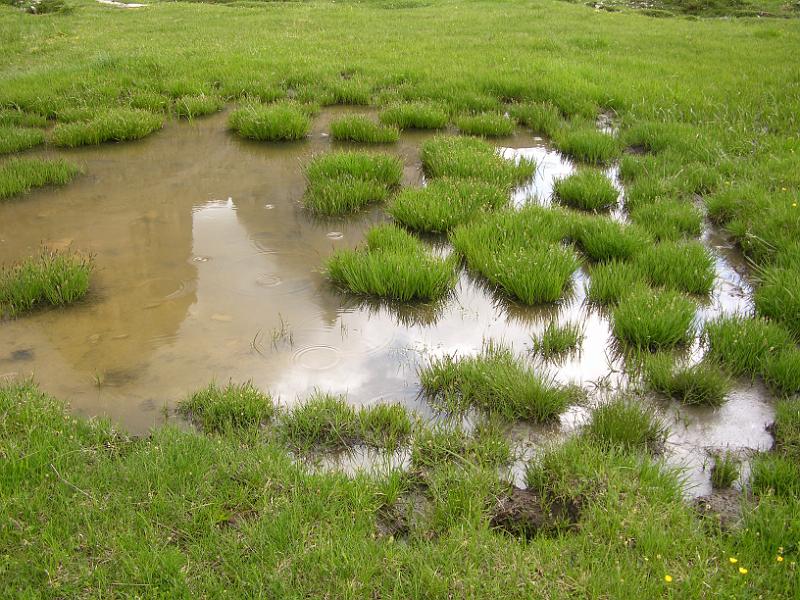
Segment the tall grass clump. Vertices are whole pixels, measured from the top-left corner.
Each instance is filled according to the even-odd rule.
[[[619,449],[627,452],[634,451],[657,452],[661,450],[666,439],[667,430],[654,409],[632,398],[621,396],[599,406],[593,410],[589,421],[582,430],[583,435],[593,443],[606,450]]]
[[[702,213],[693,205],[684,201],[672,199],[650,204],[643,204],[630,211],[630,219],[648,233],[657,241],[673,241],[688,238],[697,238],[702,232]]]
[[[333,121],[330,125],[331,135],[334,140],[364,143],[384,144],[397,142],[399,138],[399,129],[393,126],[382,125],[374,122],[365,116],[354,115],[343,117]]]
[[[502,158],[491,145],[482,140],[468,137],[439,136],[423,143],[421,150],[422,166],[429,177],[450,177],[478,179],[511,187],[518,185],[531,178],[535,171],[535,164],[531,161],[523,159],[516,163]]]
[[[250,139],[260,141],[293,141],[305,139],[310,131],[311,122],[308,114],[296,106],[286,103],[280,104],[264,105],[256,103],[249,103],[238,108],[231,113],[229,119],[229,127],[241,136]]]
[[[413,424],[408,412],[401,404],[378,404],[362,408],[357,412],[360,442],[366,445],[381,448],[385,448],[391,451],[397,448],[407,440],[412,431]]]
[[[691,365],[676,365],[674,357],[667,353],[659,353],[645,359],[643,369],[645,378],[650,387],[655,390],[688,405],[703,405],[717,407],[723,404],[730,389],[730,381],[726,374],[722,372],[717,365],[709,361],[704,361]]]
[[[595,262],[618,261],[626,261],[642,252],[651,242],[647,234],[637,227],[623,224],[608,217],[598,216],[580,215],[573,219],[571,237],[583,253],[591,260]]]
[[[398,222],[412,229],[425,232],[440,233],[449,231],[458,225],[468,222],[484,211],[492,211],[508,206],[510,199],[508,192],[504,187],[493,183],[472,179],[455,179],[445,177],[431,180],[424,188],[405,188],[395,196],[388,209],[389,214]]]
[[[175,113],[179,118],[191,119],[212,114],[220,111],[224,106],[224,101],[219,96],[200,94],[198,95],[184,95],[175,100]]]
[[[356,211],[369,204],[385,199],[401,181],[403,166],[400,159],[388,155],[359,152],[334,152],[314,157],[305,170],[308,186],[303,202],[305,207],[318,215],[329,216],[342,215]]]
[[[402,130],[409,129],[418,129],[422,130],[439,129],[446,127],[449,121],[449,117],[447,111],[437,104],[426,102],[409,102],[411,103],[396,104],[388,107],[379,114],[380,121],[386,125],[396,127]]]
[[[782,324],[794,335],[796,340],[800,340],[800,265],[795,264],[792,268],[785,268],[781,266],[769,267],[761,271],[758,276],[758,284],[755,291],[754,298],[757,311],[762,315]]]
[[[143,110],[120,108],[114,108],[97,114],[88,120],[57,124],[53,130],[51,139],[53,144],[60,147],[74,147],[88,145],[94,145],[106,142],[120,142],[140,139],[162,128],[163,124],[163,117]]]
[[[711,481],[713,489],[725,489],[730,488],[739,477],[739,473],[741,461],[736,454],[730,451],[712,453],[713,463],[711,471]]]
[[[721,316],[720,318],[705,323],[704,336],[710,357],[716,360],[734,375],[739,376],[745,375],[752,377],[762,373],[767,362],[785,350],[794,347],[794,342],[790,334],[779,325],[763,317],[748,317],[741,315]]]
[[[533,351],[538,354],[546,358],[560,357],[579,350],[584,338],[584,330],[580,323],[574,322],[568,322],[560,325],[556,322],[552,320],[546,327],[541,334],[533,338]]]
[[[642,275],[653,285],[700,296],[706,296],[711,292],[715,278],[714,259],[707,247],[698,241],[679,241],[677,242],[663,242],[649,246],[637,254],[634,260]]]
[[[769,386],[778,393],[789,396],[800,394],[800,351],[795,347],[789,347],[782,350],[775,354],[768,355],[762,365],[761,374]]]
[[[395,225],[380,225],[367,232],[366,244],[356,250],[344,250],[336,252],[326,261],[325,272],[330,280],[354,293],[375,296],[385,299],[405,302],[438,300],[450,291],[455,284],[456,274],[456,257],[441,258],[433,256],[423,243]]]
[[[4,109],[0,109],[0,126],[11,126],[27,128],[42,128],[48,126],[48,121],[46,116],[40,114],[9,108]]]
[[[411,450],[411,465],[418,469],[433,469],[455,461],[463,462],[482,467],[498,467],[507,465],[512,459],[512,450],[506,436],[493,422],[488,425],[479,423],[472,432],[468,433],[461,427],[454,428],[439,424],[421,429],[414,437]]]
[[[639,271],[635,266],[629,263],[613,260],[591,266],[589,273],[589,281],[587,291],[587,295],[590,302],[600,305],[613,305],[617,303],[633,289],[644,284],[643,280]]]
[[[44,134],[40,129],[30,128],[0,126],[0,155],[23,151],[44,143],[45,138]]]
[[[505,211],[492,214],[481,220],[458,227],[451,233],[451,241],[457,251],[464,256],[470,269],[478,272],[491,284],[499,288],[509,296],[529,305],[556,302],[570,289],[572,275],[580,265],[580,260],[573,248],[560,244],[560,239],[569,231],[569,217],[560,211],[531,206],[520,211]]]
[[[235,430],[261,427],[269,423],[276,413],[276,407],[271,397],[247,382],[243,384],[228,383],[225,387],[220,387],[213,383],[201,390],[194,393],[179,404],[179,411],[201,426],[205,432],[224,433]]]
[[[0,316],[15,316],[45,306],[57,306],[69,304],[83,297],[88,291],[93,263],[91,258],[77,253],[60,252],[43,249],[38,255],[27,258],[16,264],[1,268],[0,273]]]
[[[619,156],[620,149],[617,140],[613,137],[599,131],[589,124],[583,125],[572,125],[559,129],[553,139],[556,146],[561,152],[581,162],[599,165],[607,164]]]
[[[644,287],[637,287],[621,299],[612,312],[613,331],[617,339],[637,349],[650,351],[669,348],[689,343],[693,336],[692,328],[696,309],[694,302],[679,293],[667,290],[657,291]]]
[[[593,212],[600,212],[608,210],[616,205],[619,193],[608,178],[602,171],[595,169],[581,169],[574,174],[562,179],[558,179],[553,185],[554,197],[567,206],[581,210]]]
[[[81,172],[81,168],[74,164],[63,159],[50,160],[34,158],[12,158],[0,164],[0,201],[29,192],[32,189],[49,185],[65,185]]]
[[[564,123],[559,108],[548,102],[540,103],[516,104],[511,106],[509,111],[512,117],[516,119],[520,124],[530,128],[533,132],[552,137],[554,136]]]
[[[457,118],[455,123],[460,133],[470,135],[484,137],[504,137],[512,135],[514,131],[514,122],[503,115],[495,113],[485,113],[481,114],[469,115],[462,116]]]
[[[576,390],[558,385],[550,378],[539,375],[519,357],[515,356],[509,348],[488,344],[478,356],[459,358],[448,356],[434,358],[420,370],[420,380],[423,392],[436,405],[449,412],[459,413],[474,408],[509,419],[523,419],[535,422],[544,422],[554,419],[576,399]]]
[[[315,392],[312,396],[283,415],[278,425],[282,438],[291,446],[300,451],[308,451],[313,449],[330,450],[345,448],[354,444],[357,439],[359,431],[359,420],[355,409],[347,403],[343,397],[319,392]]]

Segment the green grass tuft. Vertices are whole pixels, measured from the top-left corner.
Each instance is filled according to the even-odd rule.
[[[535,422],[545,422],[558,417],[577,397],[576,389],[558,386],[552,379],[538,374],[520,358],[515,356],[510,349],[489,344],[477,356],[458,359],[452,356],[432,359],[420,372],[420,380],[423,392],[437,406],[449,412],[462,413],[473,408],[508,419],[523,419]]]
[[[309,186],[302,200],[304,206],[315,214],[322,216],[338,216],[355,212],[370,204],[382,201],[389,195],[390,191],[385,185],[375,180],[363,180],[348,176],[344,176],[335,179],[323,180]]]
[[[609,218],[600,216],[578,215],[572,222],[571,236],[584,254],[591,260],[596,262],[615,261],[626,261],[639,254],[651,243],[646,233],[635,226],[625,225]]]
[[[702,214],[696,207],[684,201],[676,200],[664,200],[651,204],[643,204],[630,211],[630,220],[646,231],[657,241],[673,241],[685,238],[697,238],[702,232]]]
[[[792,269],[779,266],[766,268],[758,276],[758,285],[755,291],[754,298],[757,311],[762,315],[782,324],[794,335],[796,340],[800,340],[800,265],[795,264]]]
[[[69,304],[83,297],[88,292],[90,275],[93,267],[92,259],[81,254],[51,251],[44,249],[36,256],[27,258],[14,265],[2,268],[0,272],[0,317],[6,315],[12,317],[45,306],[57,306]]]
[[[200,94],[198,95],[188,95],[182,96],[175,101],[175,113],[179,118],[191,119],[212,114],[220,111],[224,106],[224,102],[221,97],[210,95]]]
[[[634,262],[644,278],[653,285],[700,296],[706,296],[711,292],[715,278],[714,259],[706,246],[696,241],[680,241],[676,242],[662,242],[648,247],[636,255]]]
[[[762,317],[750,318],[738,315],[720,317],[705,324],[704,335],[710,357],[716,360],[734,375],[738,376],[745,375],[752,377],[763,372],[767,362],[772,360],[786,349],[794,348],[794,342],[788,332],[777,324]]]
[[[712,454],[713,460],[714,461],[711,472],[711,482],[714,489],[725,489],[730,488],[739,477],[739,473],[741,461],[736,454],[730,451],[716,452]]]
[[[599,131],[588,125],[574,125],[559,129],[553,140],[557,148],[563,153],[581,162],[600,165],[609,163],[619,156],[620,151],[619,145],[616,139],[609,135]]]
[[[506,137],[512,135],[514,131],[514,122],[510,119],[500,114],[490,113],[485,113],[481,114],[462,116],[456,119],[456,126],[461,134],[484,137]]]
[[[589,421],[582,430],[583,435],[593,443],[606,450],[618,449],[627,452],[634,451],[659,452],[663,447],[667,432],[665,425],[661,422],[655,410],[631,398],[617,397],[593,410]]]
[[[446,127],[449,121],[449,117],[446,111],[439,105],[426,102],[412,102],[410,103],[392,105],[380,113],[380,121],[386,125],[394,126],[402,130],[411,129],[429,130],[434,129],[440,129]]]
[[[291,409],[279,422],[279,429],[284,440],[291,446],[299,451],[343,449],[353,445],[358,438],[359,424],[358,415],[354,408],[347,403],[343,397],[319,392],[315,392],[310,398]]]
[[[532,161],[522,160],[517,163],[502,158],[491,145],[482,140],[468,137],[439,136],[423,143],[421,150],[422,166],[429,177],[449,177],[478,179],[510,187],[518,185],[531,178],[535,171],[535,165]]]
[[[34,158],[12,158],[0,164],[0,201],[26,193],[32,189],[49,185],[64,185],[68,183],[82,171],[79,166],[62,159],[49,160]]]
[[[35,128],[42,128],[48,126],[48,121],[46,116],[34,113],[26,112],[20,110],[8,108],[9,109],[0,109],[0,126],[9,126]]]
[[[305,139],[310,131],[311,122],[309,116],[298,106],[286,103],[282,104],[263,105],[256,103],[250,103],[242,106],[233,111],[229,117],[229,127],[243,137],[259,141],[295,141]]]
[[[64,147],[72,147],[101,144],[107,142],[120,142],[136,140],[144,137],[162,128],[163,124],[163,117],[146,111],[134,109],[115,108],[98,113],[87,120],[58,124],[52,131],[52,142],[55,146]]]
[[[584,335],[583,328],[580,323],[572,322],[568,322],[560,325],[555,321],[551,321],[540,335],[533,338],[533,351],[538,354],[546,358],[559,357],[579,350],[583,341]]]
[[[45,137],[43,132],[39,129],[31,128],[0,126],[0,155],[10,153],[23,151],[44,143]]]
[[[555,180],[553,188],[555,198],[567,206],[581,210],[595,212],[600,212],[608,210],[616,205],[619,193],[608,178],[602,171],[594,169],[581,169],[574,174],[562,179]]]
[[[448,428],[441,426],[423,429],[414,437],[411,456],[411,464],[416,468],[428,469],[437,468],[448,463],[464,463],[475,466],[488,467],[499,467],[508,464],[512,458],[512,452],[506,436],[496,426],[479,424],[471,435],[460,428]]]
[[[546,102],[541,103],[517,104],[510,106],[510,112],[511,116],[516,119],[519,123],[529,128],[535,132],[549,137],[553,137],[564,123],[559,109],[555,106]]]
[[[223,389],[214,383],[195,393],[179,404],[179,412],[189,417],[207,432],[224,433],[234,430],[262,427],[270,422],[276,413],[276,408],[271,397],[256,388],[248,382],[243,384],[228,383]]]
[[[364,116],[355,115],[340,118],[330,123],[331,135],[334,140],[364,143],[384,144],[397,142],[399,139],[399,129],[395,127],[382,125],[376,123]]]
[[[800,351],[795,347],[791,347],[774,354],[770,354],[764,359],[761,371],[763,377],[773,390],[785,395],[793,395],[800,394]]]
[[[344,250],[336,252],[326,261],[325,272],[330,280],[354,293],[375,296],[385,299],[405,302],[439,300],[453,288],[456,278],[456,261],[454,257],[440,258],[433,256],[423,243],[395,225],[380,225],[367,232],[365,245],[357,250]]]
[[[456,226],[470,221],[485,211],[492,211],[508,206],[510,199],[508,192],[504,187],[479,180],[441,178],[432,180],[423,188],[404,188],[392,201],[388,209],[389,214],[398,222],[412,229],[425,232],[442,233],[452,230]]]
[[[399,404],[377,404],[372,406],[360,409],[358,413],[359,431],[360,438],[363,444],[393,451],[406,441],[412,432],[412,421],[406,409]]]
[[[645,287],[637,287],[621,299],[613,311],[613,332],[619,340],[635,348],[645,350],[658,350],[688,344],[693,336],[692,328],[696,307],[694,302],[678,293],[671,291],[655,291]]]
[[[644,284],[641,274],[635,266],[629,263],[614,260],[607,262],[591,266],[589,273],[590,278],[587,291],[587,295],[590,302],[600,305],[612,305],[617,303],[633,289]]]
[[[704,405],[717,407],[723,404],[730,389],[730,380],[719,368],[716,364],[706,361],[689,366],[682,366],[676,367],[674,357],[666,353],[660,353],[645,359],[644,372],[647,383],[655,390],[688,405]]]

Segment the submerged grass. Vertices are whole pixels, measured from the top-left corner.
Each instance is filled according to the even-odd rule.
[[[61,147],[72,147],[101,144],[107,142],[122,142],[140,139],[162,128],[163,124],[163,117],[143,110],[119,108],[99,112],[87,120],[80,120],[75,122],[59,124],[53,129],[51,138],[53,145]]]
[[[535,163],[524,159],[516,163],[502,158],[491,145],[482,140],[467,137],[439,136],[423,143],[421,150],[421,157],[424,170],[431,177],[449,177],[478,179],[510,187],[518,185],[532,177],[535,171]]]
[[[238,108],[231,113],[229,119],[229,127],[243,137],[259,141],[293,141],[305,139],[310,129],[310,118],[302,109],[295,105],[286,103],[280,104],[265,105],[256,103],[248,103]]]
[[[667,434],[667,429],[653,408],[633,398],[622,396],[611,399],[593,410],[589,421],[582,430],[583,435],[594,444],[608,450],[617,449],[627,452],[634,451],[657,452],[662,450]]]
[[[334,140],[364,143],[384,144],[397,142],[399,138],[399,129],[393,126],[381,125],[364,116],[355,115],[340,118],[332,122],[330,126],[331,131],[331,135]]]
[[[43,249],[38,255],[25,259],[14,265],[3,267],[0,271],[0,315],[13,317],[44,306],[59,306],[75,302],[87,293],[93,264],[91,258],[78,253],[66,253]]]
[[[485,113],[481,114],[468,115],[460,117],[456,119],[456,126],[461,134],[485,137],[506,137],[512,135],[514,131],[514,122],[503,115],[495,113]]]
[[[582,325],[576,322],[568,322],[563,324],[559,324],[552,320],[546,327],[540,335],[533,338],[533,351],[538,354],[546,358],[560,357],[573,352],[579,351],[584,338],[584,331]]]
[[[651,388],[688,405],[704,405],[716,407],[721,406],[725,401],[731,386],[729,378],[720,369],[718,365],[708,361],[703,361],[689,366],[681,365],[676,365],[675,358],[667,353],[660,353],[645,359],[643,370],[647,382]]]
[[[565,178],[556,180],[553,186],[554,196],[561,202],[570,207],[585,211],[600,212],[608,210],[616,205],[619,193],[603,171],[593,169],[583,169]]]
[[[678,293],[671,291],[655,291],[645,287],[637,287],[622,298],[614,309],[612,315],[614,335],[621,341],[637,349],[654,351],[688,344],[694,335],[692,329],[696,307],[694,302]]]
[[[506,207],[510,200],[509,193],[503,186],[474,179],[453,179],[445,177],[431,180],[424,188],[406,188],[396,195],[388,209],[388,213],[397,221],[405,226],[422,232],[441,233],[447,232],[460,225],[470,221],[480,214]]]
[[[455,283],[456,275],[454,257],[440,258],[433,256],[423,243],[405,231],[393,225],[382,225],[374,228],[367,233],[365,246],[357,250],[344,250],[336,252],[326,261],[325,272],[330,280],[354,293],[368,295],[401,302],[438,300],[451,291]]]
[[[424,393],[435,405],[448,412],[461,413],[473,408],[508,419],[523,419],[535,422],[545,422],[555,418],[577,399],[578,395],[575,389],[559,386],[549,377],[541,376],[508,348],[489,344],[477,356],[457,358],[449,355],[439,358],[434,358],[420,370],[420,382]]]
[[[234,430],[258,428],[268,424],[276,414],[276,407],[271,397],[255,388],[251,382],[241,384],[228,383],[225,387],[220,387],[213,383],[201,390],[194,393],[179,405],[179,412],[189,417],[201,426],[205,432],[224,433]]]
[[[64,185],[68,183],[81,172],[81,168],[74,164],[63,159],[56,159],[52,160],[33,158],[12,158],[0,164],[0,201],[24,194],[35,188],[51,185]]]
[[[447,112],[442,106],[427,102],[412,102],[389,106],[380,113],[380,121],[386,125],[396,127],[402,130],[411,129],[429,130],[434,129],[440,129],[446,127],[449,121],[449,116]]]
[[[44,143],[45,139],[44,132],[38,129],[33,128],[4,126],[0,125],[0,155],[23,151]]]

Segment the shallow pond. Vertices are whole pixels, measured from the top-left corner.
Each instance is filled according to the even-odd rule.
[[[9,263],[36,251],[40,245],[89,251],[97,260],[90,297],[77,305],[0,323],[0,377],[33,375],[45,390],[68,401],[78,414],[108,416],[133,433],[141,433],[163,420],[162,410],[211,381],[251,381],[289,405],[315,389],[346,394],[355,405],[395,400],[428,417],[432,410],[418,396],[417,366],[431,355],[476,353],[485,340],[502,340],[521,353],[530,351],[532,337],[552,319],[582,321],[586,327],[582,353],[556,365],[541,365],[559,381],[579,383],[588,389],[622,382],[621,365],[608,349],[612,338],[607,318],[584,304],[584,273],[576,273],[573,295],[561,305],[536,309],[519,307],[497,297],[464,271],[453,296],[440,306],[406,308],[357,301],[331,287],[319,271],[324,258],[338,248],[356,246],[369,226],[386,219],[380,207],[344,220],[322,221],[311,216],[298,204],[306,186],[301,168],[311,156],[335,147],[326,134],[330,120],[344,109],[333,109],[317,117],[310,140],[291,144],[258,144],[236,138],[226,130],[226,115],[168,125],[162,132],[140,142],[58,152],[85,165],[86,174],[65,188],[36,191],[25,198],[0,204],[0,263]],[[772,420],[771,401],[763,388],[742,383],[720,410],[696,409],[661,403],[673,430],[669,445],[672,462],[689,465],[692,494],[708,490],[707,473],[702,471],[706,447],[765,448],[772,442],[764,427]],[[517,204],[533,199],[548,204],[554,178],[569,174],[574,167],[539,138],[521,132],[497,143],[505,157],[534,157],[540,167],[532,181],[514,194]],[[717,254],[717,278],[713,300],[699,312],[698,319],[750,308],[750,290],[724,240],[710,233],[703,238]],[[404,185],[423,183],[417,147],[428,134],[404,134],[399,144],[384,148],[405,160]],[[559,427],[533,428],[514,435],[535,443],[573,430],[585,417],[585,407],[566,412]]]

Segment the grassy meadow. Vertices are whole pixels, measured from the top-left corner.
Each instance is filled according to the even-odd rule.
[[[123,9],[85,0],[47,0],[35,11],[0,0],[0,203],[23,203],[32,188],[68,185],[84,168],[57,156],[63,147],[123,143],[158,134],[167,119],[198,119],[225,109],[232,133],[262,143],[303,143],[321,106],[372,106],[376,117],[341,116],[328,133],[349,147],[298,163],[308,182],[298,208],[316,217],[348,219],[369,205],[397,222],[376,224],[359,246],[323,257],[319,270],[344,294],[374,297],[389,303],[444,303],[455,290],[462,267],[513,306],[557,306],[577,295],[576,273],[583,273],[587,304],[608,318],[615,351],[627,358],[631,389],[609,391],[599,403],[551,376],[562,359],[585,351],[583,323],[550,321],[524,354],[489,341],[473,353],[434,356],[409,378],[437,418],[431,422],[390,401],[361,408],[323,389],[289,407],[248,383],[200,383],[147,437],[131,437],[117,424],[77,417],[30,381],[0,381],[0,598],[210,597],[349,598],[798,598],[800,543],[800,92],[798,3],[663,0],[642,11],[615,0],[598,8],[556,0],[438,0],[151,2],[144,8]],[[722,410],[737,382],[764,381],[775,409],[774,448],[744,457],[721,451],[708,457],[714,488],[734,495],[732,516],[686,500],[683,474],[666,464],[668,423],[657,406]],[[76,250],[41,254],[0,268],[0,319],[24,319],[28,311],[91,300],[92,259]],[[501,159],[494,146],[521,129],[546,138],[577,165],[575,174],[555,182],[554,206],[510,206],[510,191],[533,176],[536,163]],[[714,257],[701,236],[710,226],[737,247],[754,290],[751,313],[700,318],[715,289]],[[573,406],[587,413],[574,434],[523,453],[512,436],[518,424],[552,427]],[[402,188],[404,163],[389,152],[408,130],[432,131],[418,152],[427,186]],[[349,473],[328,465],[328,458],[376,455],[374,472]],[[454,252],[442,257],[419,233],[450,243]],[[622,195],[606,175],[618,168]],[[699,348],[704,358],[692,364],[686,354]]]

